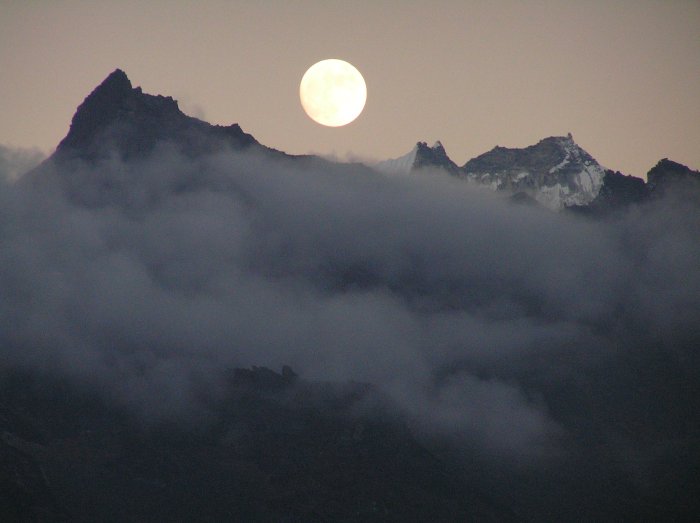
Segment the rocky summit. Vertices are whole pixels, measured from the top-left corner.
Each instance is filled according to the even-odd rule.
[[[534,145],[522,149],[498,147],[467,162],[461,169],[461,175],[469,179],[497,190],[507,190],[514,193],[524,192],[545,206],[556,210],[577,205],[587,205],[596,197],[603,183],[604,169],[595,159],[574,142],[570,133],[567,137],[552,137],[544,139]]]
[[[145,94],[140,87],[134,88],[123,70],[117,69],[90,93],[78,108],[72,120],[68,134],[57,147],[56,158],[62,160],[76,157],[87,160],[95,160],[116,154],[123,159],[139,158],[149,154],[157,144],[167,143],[175,145],[179,150],[191,156],[213,151],[224,146],[236,149],[254,147],[265,149],[249,134],[243,132],[239,125],[216,126],[186,115],[181,112],[176,101],[172,97]]]

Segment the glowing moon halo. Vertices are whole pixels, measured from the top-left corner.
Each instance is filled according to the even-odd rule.
[[[366,103],[367,91],[364,79],[358,70],[352,65],[347,62],[336,59],[327,59],[316,63],[309,68],[302,78],[299,91],[302,106],[309,117],[318,123],[326,126],[335,127],[343,126],[355,120],[361,113]]]

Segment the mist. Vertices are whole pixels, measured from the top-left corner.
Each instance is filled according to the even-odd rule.
[[[115,157],[98,163],[49,163],[15,182],[12,168],[0,177],[0,349],[5,366],[45,372],[91,384],[107,397],[147,418],[188,417],[199,409],[197,390],[220,387],[223,370],[235,367],[290,365],[303,379],[367,382],[388,399],[392,410],[426,437],[451,442],[456,448],[524,466],[544,466],[552,460],[613,461],[642,485],[679,436],[695,433],[698,423],[700,321],[700,210],[697,193],[676,192],[603,221],[521,204],[441,173],[423,172],[408,176],[384,176],[358,164],[337,164],[311,159],[288,160],[230,151],[191,159],[164,145],[146,159],[127,163]],[[697,448],[691,438],[684,448]]]
[[[30,148],[14,147],[0,144],[0,178],[4,181],[13,181],[29,170],[35,167],[45,159],[45,154],[40,150],[36,148]]]

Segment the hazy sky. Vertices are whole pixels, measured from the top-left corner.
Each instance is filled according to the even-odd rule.
[[[49,153],[66,133],[76,106],[117,66],[148,93],[174,96],[186,113],[220,124],[238,123],[262,143],[290,153],[317,153],[345,158],[383,159],[404,154],[419,140],[441,140],[450,156],[459,164],[498,145],[521,148],[544,137],[572,132],[576,141],[605,166],[640,176],[664,156],[699,169],[700,165],[700,7],[699,1],[505,1],[361,2],[319,1],[275,2],[199,1],[0,1],[0,145],[37,146]],[[369,89],[364,114],[344,128],[324,128],[308,119],[298,101],[298,86],[305,69],[320,59],[333,57],[351,61],[364,75]]]

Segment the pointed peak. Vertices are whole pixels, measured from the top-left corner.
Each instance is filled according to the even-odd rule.
[[[134,91],[132,85],[125,72],[120,69],[115,69],[85,99],[79,107],[73,117],[68,135],[59,143],[58,150],[82,147],[93,139],[98,130],[105,127],[109,122],[113,120]]]
[[[118,68],[111,72],[103,82],[103,84],[109,83],[116,84],[125,84],[131,89],[132,85],[128,77],[124,71]]]
[[[118,98],[122,98],[131,92],[133,88],[131,83],[128,77],[124,71],[120,69],[116,69],[108,75],[102,83],[93,90],[86,100],[97,97],[113,99]]]
[[[450,172],[456,172],[457,167],[448,156],[441,142],[437,140],[432,146],[428,146],[426,142],[418,142],[415,159],[413,167],[417,169],[420,168],[432,168],[436,167],[444,169]]]

